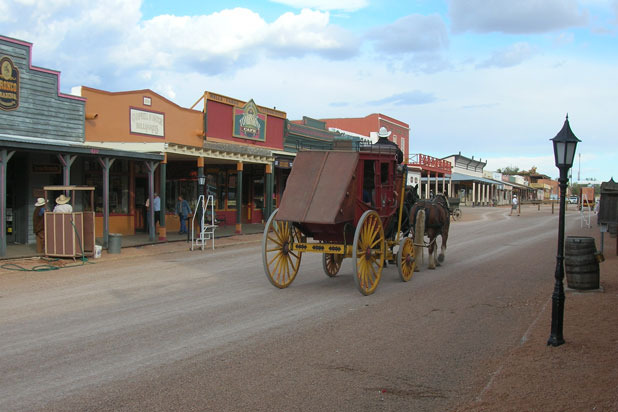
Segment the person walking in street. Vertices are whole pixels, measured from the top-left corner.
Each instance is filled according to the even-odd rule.
[[[33,231],[36,237],[36,249],[38,254],[44,253],[45,247],[45,230],[44,217],[46,210],[46,205],[47,201],[43,198],[38,198],[35,204],[35,208],[33,214]]]
[[[512,215],[513,211],[517,211],[517,215],[519,216],[520,215],[518,207],[518,199],[516,195],[513,195],[512,202],[512,206],[511,211],[509,215]]]
[[[187,226],[187,221],[189,216],[192,212],[190,207],[187,201],[186,201],[181,194],[178,198],[178,202],[176,206],[176,212],[179,217],[180,221],[180,229],[179,234],[188,233]]]
[[[70,201],[70,197],[68,197],[63,194],[60,195],[60,196],[56,198],[56,205],[53,210],[54,213],[72,213],[73,209],[71,205],[68,202]]]

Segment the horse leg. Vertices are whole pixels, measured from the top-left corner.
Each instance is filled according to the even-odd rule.
[[[443,228],[441,234],[441,249],[439,257],[438,255],[438,260],[439,262],[443,262],[445,258],[446,248],[447,250],[448,229],[448,225],[447,227]]]
[[[435,269],[436,267],[436,262],[435,253],[437,252],[436,239],[436,234],[433,233],[433,231],[428,231],[429,241],[429,245],[428,254],[429,258],[428,269]]]

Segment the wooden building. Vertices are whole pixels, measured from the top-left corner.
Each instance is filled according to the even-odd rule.
[[[61,93],[59,86],[59,72],[34,66],[31,60],[32,44],[0,35],[0,257],[5,256],[7,244],[31,244],[35,241],[32,229],[32,215],[36,199],[43,196],[43,187],[50,185],[82,185],[86,183],[83,177],[90,163],[105,169],[119,159],[118,163],[135,160],[157,163],[164,157],[154,154],[143,154],[112,150],[102,150],[84,144],[85,113],[85,98]],[[97,232],[105,238],[109,230],[105,213],[106,203],[97,219]],[[72,199],[74,209],[78,211],[89,206],[77,199]],[[49,204],[50,211],[53,206],[53,197]]]

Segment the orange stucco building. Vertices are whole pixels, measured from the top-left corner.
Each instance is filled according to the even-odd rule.
[[[199,196],[211,197],[218,219],[222,225],[235,225],[240,233],[242,223],[262,222],[266,213],[270,213],[274,181],[274,155],[282,150],[286,116],[284,112],[256,105],[252,100],[246,102],[206,91],[194,106],[203,105],[197,109],[182,107],[150,90],[110,92],[82,86],[80,95],[86,99],[85,140],[89,145],[138,152],[164,154],[164,161],[159,165],[142,162],[118,162],[110,167],[110,230],[127,235],[149,229],[146,202],[152,190],[160,194],[162,215],[159,229],[159,237],[165,237],[167,232],[178,231],[180,224],[175,212],[178,196],[183,196],[195,212]],[[101,169],[94,164],[85,169],[87,183],[95,186],[100,183]],[[97,199],[96,204],[102,204],[102,199]]]

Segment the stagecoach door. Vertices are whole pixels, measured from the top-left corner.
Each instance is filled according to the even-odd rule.
[[[376,206],[381,210],[381,214],[389,214],[397,207],[395,198],[394,175],[394,169],[393,171],[394,162],[390,161],[375,163],[379,165],[379,181],[378,200],[379,204]]]

